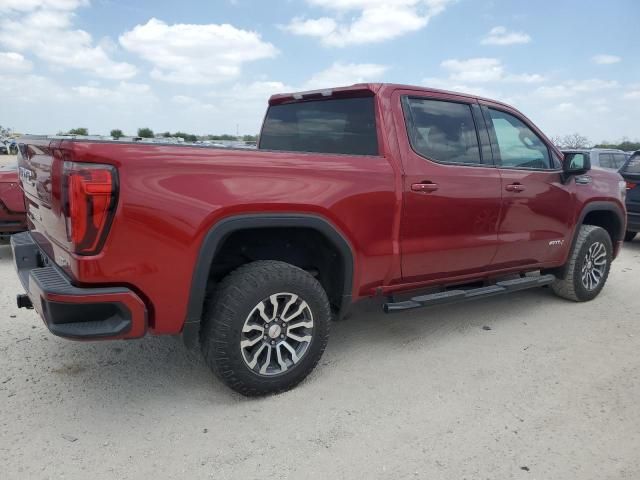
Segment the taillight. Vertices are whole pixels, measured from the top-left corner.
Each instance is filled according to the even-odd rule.
[[[629,181],[626,181],[626,188],[627,190],[631,190],[637,186],[637,184]]]
[[[64,212],[66,217],[67,235],[74,252],[81,255],[92,255],[99,252],[106,238],[116,208],[118,187],[117,182],[117,174],[114,167],[107,165],[64,162],[63,173],[64,182],[63,195]]]

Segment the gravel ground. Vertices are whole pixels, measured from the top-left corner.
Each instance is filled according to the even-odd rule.
[[[557,298],[544,289],[391,316],[381,314],[377,303],[362,304],[350,320],[335,324],[329,346],[318,369],[292,392],[261,399],[244,399],[217,382],[197,355],[187,352],[177,338],[150,338],[130,342],[76,343],[50,336],[35,313],[15,308],[14,296],[21,288],[13,270],[9,246],[0,244],[0,463],[5,479],[57,478],[78,479],[202,478],[407,479],[640,479],[640,339],[638,279],[640,272],[640,240],[627,246],[613,267],[609,283],[596,301],[577,305]]]

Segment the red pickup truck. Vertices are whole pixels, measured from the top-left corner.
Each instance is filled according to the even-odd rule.
[[[618,174],[590,168],[587,157],[567,160],[523,114],[505,104],[473,96],[403,85],[359,84],[348,87],[271,96],[257,150],[35,137],[22,138],[19,148],[20,177],[28,208],[29,232],[12,238],[16,269],[28,294],[17,296],[20,307],[35,307],[53,334],[74,339],[132,339],[148,334],[182,334],[188,344],[200,343],[206,361],[227,385],[247,396],[282,391],[298,384],[315,367],[327,344],[330,320],[343,317],[354,300],[380,295],[388,312],[500,294],[548,284],[557,295],[576,301],[592,300],[601,291],[625,235],[625,184]]]
[[[15,163],[4,165],[0,165],[0,238],[19,232],[27,230],[24,198],[18,182],[18,169]]]

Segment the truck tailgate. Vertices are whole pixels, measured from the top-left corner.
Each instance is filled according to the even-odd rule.
[[[24,201],[29,229],[34,235],[34,239],[48,254],[52,254],[51,241],[63,249],[68,249],[69,243],[66,233],[65,219],[62,214],[60,202],[61,194],[61,178],[63,162],[60,152],[56,153],[56,148],[61,142],[43,138],[27,138],[20,146],[18,156],[19,182],[24,195]]]

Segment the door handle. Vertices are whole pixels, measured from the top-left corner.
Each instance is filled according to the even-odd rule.
[[[505,190],[511,192],[521,192],[525,190],[525,188],[522,184],[518,183],[512,183],[514,184],[510,184],[505,187]]]
[[[434,192],[434,191],[438,190],[439,186],[438,184],[431,182],[426,181],[428,182],[415,183],[411,185],[411,190],[415,192],[426,193]]]

